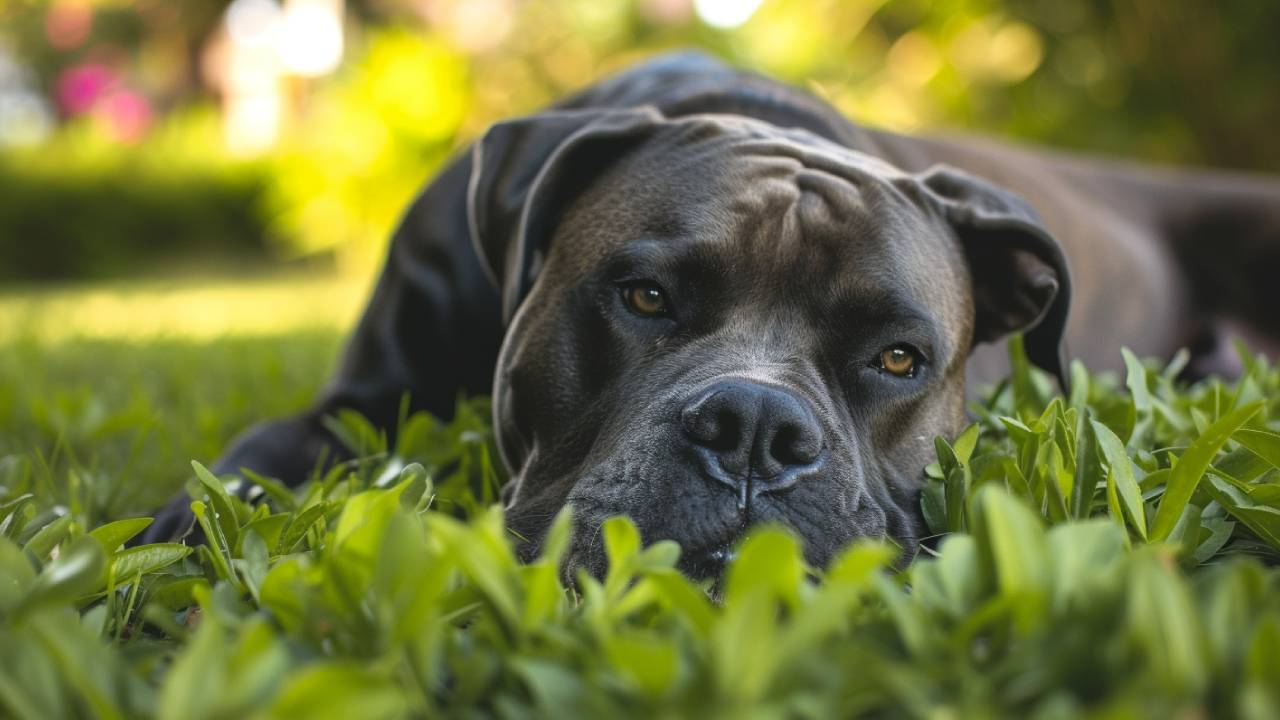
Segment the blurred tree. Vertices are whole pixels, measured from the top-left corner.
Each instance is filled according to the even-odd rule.
[[[527,112],[622,65],[663,49],[693,46],[809,88],[859,121],[903,131],[960,129],[1139,159],[1279,171],[1280,83],[1280,3],[1241,0],[1189,3],[1145,0],[442,0],[347,0],[345,63],[326,79],[289,78],[282,88],[288,106],[280,139],[251,169],[262,174],[261,229],[252,235],[288,254],[323,252],[372,263],[403,205],[438,164],[497,118]],[[49,172],[53,157],[74,177],[76,164],[95,164],[96,172],[126,175],[140,164],[175,178],[216,167],[243,174],[244,162],[219,151],[203,120],[216,98],[201,67],[204,48],[219,31],[226,0],[8,0],[0,4],[0,44],[35,74],[37,88],[60,107],[63,126],[39,147],[0,151],[0,173]],[[0,244],[16,241],[13,229],[0,215]]]

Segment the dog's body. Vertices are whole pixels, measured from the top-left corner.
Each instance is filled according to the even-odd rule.
[[[336,379],[312,412],[260,426],[239,440],[215,469],[231,473],[243,466],[296,484],[334,442],[319,421],[339,408],[355,408],[392,433],[401,397],[408,392],[415,407],[448,416],[459,393],[492,393],[499,444],[513,477],[507,496],[509,522],[534,548],[556,510],[570,502],[578,518],[571,563],[599,573],[604,563],[597,530],[604,517],[626,513],[636,520],[646,541],[674,538],[685,547],[685,571],[713,575],[741,528],[758,521],[779,521],[794,527],[817,565],[854,536],[890,535],[910,547],[921,530],[915,495],[936,435],[950,436],[963,426],[966,377],[990,380],[1002,372],[1002,352],[974,345],[1025,330],[1030,359],[1062,378],[1064,349],[1093,367],[1115,367],[1121,345],[1159,357],[1191,344],[1197,372],[1231,371],[1218,323],[1228,321],[1260,338],[1280,338],[1280,322],[1265,310],[1266,275],[1280,269],[1280,181],[1229,174],[1182,174],[1060,156],[977,140],[911,138],[857,127],[811,96],[692,54],[663,57],[588,89],[546,113],[499,125],[440,174],[412,206],[392,243],[388,262]],[[1210,262],[1200,274],[1184,268],[1222,253],[1238,252],[1242,282],[1226,287]],[[179,500],[150,536],[173,535],[186,515]]]

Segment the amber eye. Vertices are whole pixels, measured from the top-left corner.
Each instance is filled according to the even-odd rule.
[[[662,289],[656,285],[651,283],[642,282],[628,285],[622,289],[624,300],[630,309],[639,314],[648,317],[656,317],[666,315],[668,311],[666,296]]]
[[[910,347],[902,345],[895,345],[882,351],[879,356],[879,368],[894,375],[902,377],[913,377],[916,372],[916,355]]]

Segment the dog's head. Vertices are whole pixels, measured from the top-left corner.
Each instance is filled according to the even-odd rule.
[[[551,519],[567,502],[576,512],[569,564],[599,574],[605,567],[599,525],[613,514],[633,517],[646,542],[672,538],[684,546],[682,569],[693,575],[717,575],[728,549],[745,527],[764,520],[785,523],[802,536],[808,561],[821,566],[845,543],[859,536],[890,536],[910,550],[922,530],[917,498],[923,468],[933,459],[933,437],[957,433],[964,423],[965,361],[973,344],[1025,329],[1032,359],[1060,374],[1059,345],[1065,320],[1068,281],[1062,252],[1024,204],[1009,193],[947,167],[916,176],[808,133],[722,114],[666,119],[652,109],[550,113],[497,125],[476,145],[469,197],[473,240],[502,292],[509,326],[494,382],[494,408],[500,448],[514,476],[507,495],[509,522],[534,552]]]

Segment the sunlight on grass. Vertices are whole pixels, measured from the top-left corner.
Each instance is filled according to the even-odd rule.
[[[369,279],[353,274],[292,274],[232,280],[146,280],[7,291],[0,292],[0,343],[9,343],[23,337],[44,344],[79,338],[146,340],[168,337],[203,341],[227,336],[266,336],[302,330],[344,330],[354,323],[368,296]]]

